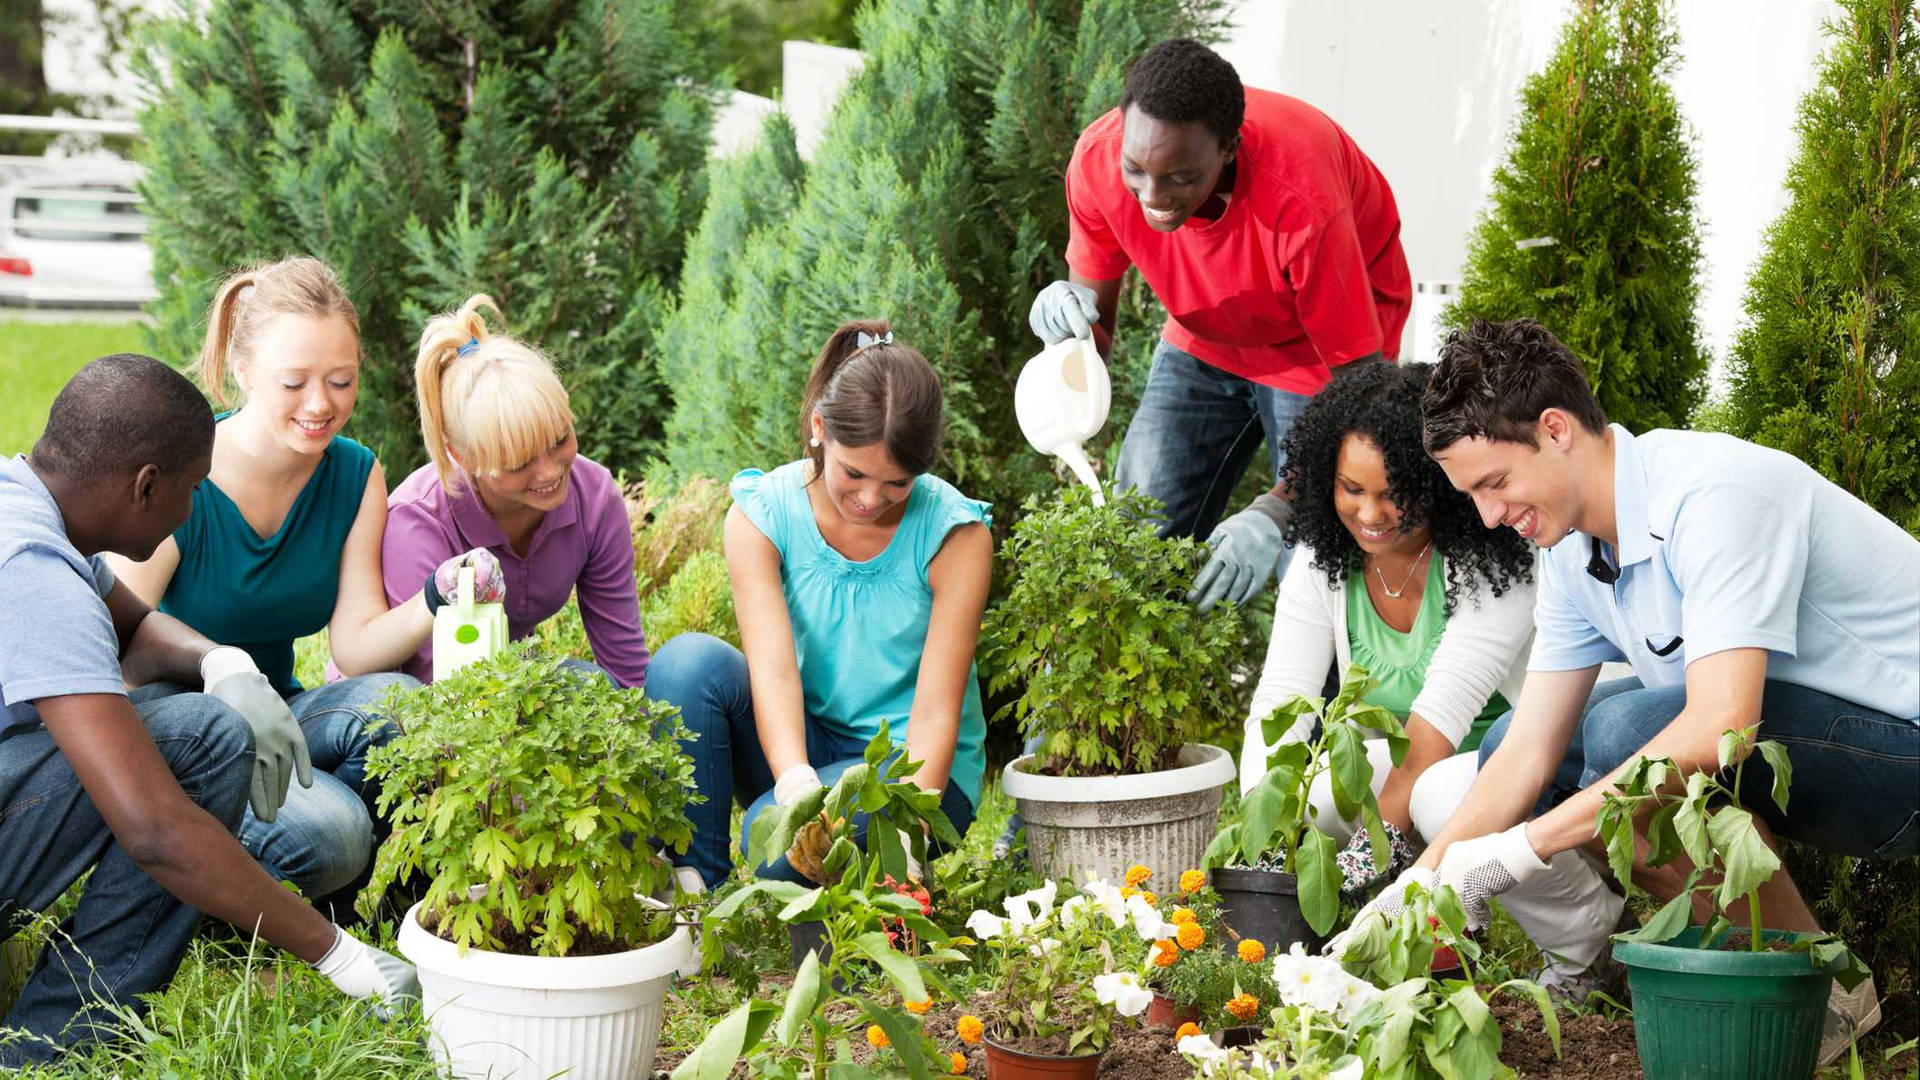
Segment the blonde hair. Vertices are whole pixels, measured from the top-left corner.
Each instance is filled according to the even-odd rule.
[[[252,361],[255,342],[262,328],[274,315],[291,314],[316,318],[342,318],[359,338],[358,312],[331,268],[317,258],[296,255],[270,264],[255,264],[229,275],[218,288],[209,311],[207,332],[196,366],[202,385],[220,406],[230,405],[228,387],[232,371]]]
[[[415,377],[423,440],[444,489],[455,496],[462,490],[461,467],[470,475],[492,475],[518,468],[563,440],[575,423],[568,396],[546,355],[510,336],[490,333],[479,309],[500,310],[490,296],[480,293],[469,298],[456,312],[432,317],[422,333],[416,364]]]

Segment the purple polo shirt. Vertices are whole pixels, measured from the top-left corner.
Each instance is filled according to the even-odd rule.
[[[564,504],[544,517],[523,557],[513,551],[505,535],[470,488],[458,498],[448,496],[431,464],[421,467],[391,492],[383,548],[383,572],[389,606],[397,606],[420,592],[428,576],[443,560],[477,547],[487,547],[502,564],[506,585],[506,611],[513,640],[529,636],[540,623],[560,611],[576,590],[585,631],[596,661],[621,687],[642,687],[650,657],[637,602],[632,539],[625,504],[610,471],[584,456],[575,457]],[[431,680],[431,640],[401,668],[424,682]]]

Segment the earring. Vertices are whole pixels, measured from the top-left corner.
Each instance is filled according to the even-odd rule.
[[[819,437],[812,437],[809,442],[809,446],[812,448],[819,448],[821,444]]]

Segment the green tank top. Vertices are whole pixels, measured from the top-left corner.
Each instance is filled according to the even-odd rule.
[[[214,641],[246,649],[260,670],[284,696],[302,689],[293,676],[295,640],[325,628],[336,605],[342,549],[360,508],[375,459],[372,450],[344,436],[335,436],[278,530],[268,538],[257,534],[231,499],[208,477],[194,489],[190,518],[173,534],[181,560],[158,607]]]
[[[1446,628],[1444,559],[1437,551],[1431,561],[1422,599],[1411,629],[1404,634],[1387,625],[1373,606],[1363,577],[1349,574],[1344,583],[1347,612],[1347,632],[1352,660],[1366,668],[1375,684],[1365,697],[1366,702],[1387,709],[1405,722],[1425,682],[1427,668]],[[1488,727],[1511,706],[1497,690],[1477,717],[1457,749],[1460,753],[1477,749]]]

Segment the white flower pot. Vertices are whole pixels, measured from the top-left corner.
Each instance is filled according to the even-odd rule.
[[[1016,758],[1002,773],[1002,788],[1016,800],[1026,823],[1028,855],[1036,873],[1082,881],[1089,871],[1112,883],[1122,881],[1129,865],[1145,864],[1164,880],[1171,880],[1185,870],[1197,867],[1216,830],[1222,788],[1238,776],[1234,758],[1220,747],[1190,743],[1180,750],[1175,768],[1152,773],[1092,778],[1060,778],[1031,773],[1032,754]]]
[[[531,957],[470,949],[461,957],[457,947],[418,926],[418,903],[407,913],[398,937],[399,951],[417,967],[435,1055],[454,1077],[490,1080],[543,1080],[561,1073],[569,1080],[643,1080],[650,1075],[662,1019],[662,1005],[672,974],[692,953],[691,937],[684,926],[662,943],[617,954],[583,957]]]

